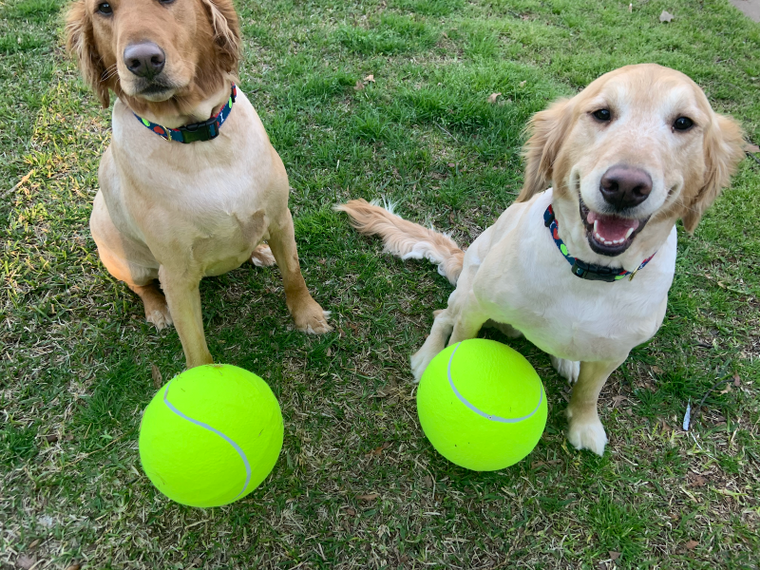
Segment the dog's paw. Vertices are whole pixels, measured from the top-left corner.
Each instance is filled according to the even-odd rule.
[[[424,345],[419,351],[410,357],[411,368],[414,376],[415,382],[419,382],[431,359],[425,353]]]
[[[258,267],[270,266],[274,265],[276,261],[268,244],[260,244],[253,251],[250,258],[253,264]]]
[[[568,383],[572,385],[577,382],[580,372],[580,362],[558,358],[550,355],[551,363],[559,375],[567,379]]]
[[[603,456],[605,447],[608,441],[604,427],[596,416],[584,419],[578,418],[574,418],[570,409],[568,409],[569,427],[567,437],[569,442],[578,450],[586,449],[595,453],[600,456]]]
[[[163,307],[154,307],[149,310],[146,306],[145,316],[147,321],[153,324],[160,331],[173,324],[173,321],[167,305],[165,303]]]
[[[308,334],[323,334],[333,331],[333,327],[328,324],[328,320],[330,315],[330,311],[324,311],[317,305],[319,311],[313,311],[308,314],[301,313],[298,318],[295,319],[296,328]]]

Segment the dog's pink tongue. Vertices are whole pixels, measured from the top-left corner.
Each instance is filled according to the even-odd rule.
[[[625,239],[634,231],[639,227],[639,220],[623,218],[612,215],[604,215],[589,211],[587,217],[587,221],[594,226],[594,233],[606,241],[611,242],[618,242]]]

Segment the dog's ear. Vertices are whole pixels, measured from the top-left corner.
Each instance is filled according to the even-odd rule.
[[[103,80],[106,70],[95,45],[92,20],[83,0],[78,0],[70,5],[66,18],[66,42],[68,51],[76,57],[81,72],[84,79],[93,89],[104,108],[109,107],[110,99],[107,83]]]
[[[682,218],[685,229],[690,233],[694,232],[703,214],[718,196],[722,188],[728,186],[731,177],[735,172],[739,163],[744,156],[744,144],[742,131],[740,125],[732,119],[713,112],[711,123],[706,130],[704,138],[704,148],[705,172],[703,184],[699,191],[686,205],[686,209]]]
[[[217,53],[219,66],[227,73],[236,74],[238,65],[241,55],[241,36],[238,18],[231,0],[202,0],[208,11],[214,31],[214,40]]]
[[[527,201],[534,195],[545,190],[552,180],[554,162],[572,122],[572,110],[571,99],[561,99],[553,103],[549,108],[534,114],[525,130],[529,137],[523,149],[523,154],[526,164],[523,187],[516,201],[521,202]]]

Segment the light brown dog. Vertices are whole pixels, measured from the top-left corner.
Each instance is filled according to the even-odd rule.
[[[652,337],[662,324],[676,264],[676,221],[681,218],[687,231],[693,232],[705,210],[712,204],[743,157],[741,128],[733,120],[714,112],[702,90],[683,73],[653,64],[627,66],[601,76],[573,98],[559,101],[534,116],[528,127],[525,182],[519,198],[464,252],[448,237],[402,219],[381,207],[357,199],[341,206],[362,233],[381,235],[388,251],[403,258],[426,258],[439,265],[439,271],[456,285],[445,310],[437,312],[429,337],[410,362],[418,380],[433,357],[446,346],[476,336],[482,325],[491,322],[510,335],[522,335],[549,354],[556,370],[575,385],[567,412],[569,420],[568,440],[575,446],[602,455],[608,438],[596,412],[599,394],[609,375],[625,361],[631,349]]]
[[[233,86],[240,54],[239,24],[230,0],[78,0],[69,7],[66,26],[69,50],[75,54],[85,80],[91,85],[104,107],[109,105],[109,92],[115,93],[112,142],[100,161],[99,186],[89,224],[102,261],[111,274],[121,280],[142,298],[147,319],[160,329],[173,322],[180,336],[188,368],[212,362],[203,331],[199,283],[202,277],[231,271],[249,259],[264,266],[276,262],[282,271],[287,304],[298,329],[313,333],[330,332],[326,313],[310,296],[300,270],[288,200],[289,186],[286,171],[251,103]],[[174,138],[201,139],[185,144]]]

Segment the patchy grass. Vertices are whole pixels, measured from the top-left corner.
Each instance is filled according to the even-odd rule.
[[[521,184],[520,133],[528,117],[559,95],[571,95],[604,71],[629,63],[653,61],[684,70],[703,87],[717,110],[735,115],[753,142],[760,142],[760,29],[723,1],[633,2],[570,0],[391,0],[362,2],[267,0],[237,2],[247,46],[240,82],[256,106],[290,173],[292,206],[304,275],[315,297],[332,312],[336,333],[312,338],[291,330],[278,271],[247,266],[202,283],[205,331],[215,359],[246,367],[267,379],[281,403],[286,427],[281,458],[266,483],[238,504],[208,511],[183,507],[164,499],[143,476],[136,453],[140,413],[157,389],[150,371],[155,366],[166,380],[182,370],[184,360],[175,330],[158,333],[144,321],[138,300],[100,266],[86,223],[97,186],[97,163],[110,137],[108,112],[101,111],[60,49],[62,0],[11,0],[0,7],[0,146],[2,242],[0,401],[0,566],[46,568],[446,568],[756,568],[760,547],[759,532],[760,240],[760,164],[746,159],[732,186],[707,214],[694,237],[680,236],[678,269],[664,326],[652,341],[636,349],[603,390],[601,414],[612,441],[603,459],[568,447],[564,437],[567,388],[551,369],[548,358],[525,341],[508,341],[532,362],[545,382],[550,405],[546,434],[526,461],[497,473],[472,473],[451,465],[433,451],[418,427],[408,357],[428,334],[433,309],[443,306],[451,288],[429,265],[382,256],[378,241],[359,237],[331,207],[346,198],[387,196],[411,219],[431,222],[467,245],[510,203]],[[689,433],[679,429],[686,402],[700,399],[716,381],[732,379],[708,396]],[[676,15],[669,25],[657,20],[663,8]]]

